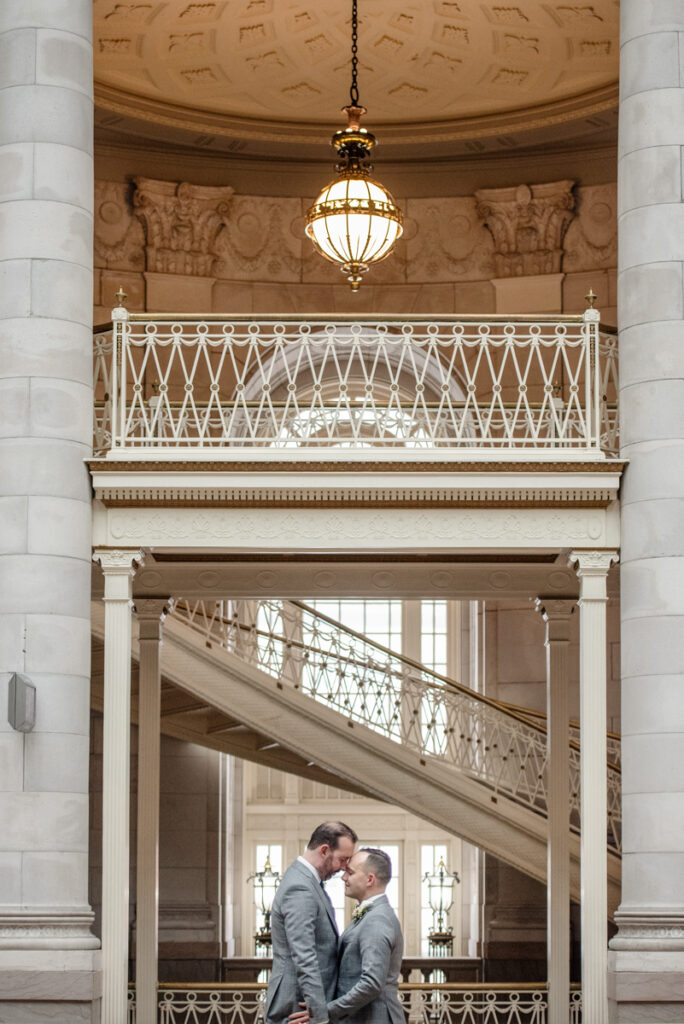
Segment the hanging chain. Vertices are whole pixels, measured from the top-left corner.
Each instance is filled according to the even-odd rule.
[[[359,106],[358,77],[358,29],[357,0],[352,0],[352,12],[351,25],[352,29],[351,64],[352,73],[350,93],[351,106]]]

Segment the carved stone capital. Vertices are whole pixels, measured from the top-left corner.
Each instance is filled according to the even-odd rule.
[[[575,198],[572,192],[575,183],[569,179],[545,184],[480,190],[475,193],[478,214],[493,237],[495,249],[494,261],[496,277],[528,276],[559,273],[561,269],[564,236],[574,216]]]
[[[617,550],[603,549],[577,549],[570,552],[569,557],[569,564],[575,567],[577,574],[580,578],[584,576],[605,576],[612,565],[619,560],[619,554]]]
[[[133,576],[138,568],[144,564],[144,554],[140,548],[124,548],[120,549],[106,548],[96,548],[93,553],[93,561],[99,562],[105,574],[117,574]]]
[[[154,641],[162,641],[162,627],[166,617],[173,609],[175,601],[171,598],[135,598],[134,608],[139,624],[139,641],[149,640]]]
[[[560,643],[568,643],[570,635],[570,618],[577,605],[577,601],[571,598],[567,599],[550,596],[537,598],[535,602],[535,608],[541,614],[546,626],[546,637],[545,644]]]
[[[212,187],[137,177],[135,181],[136,189],[133,198],[135,211],[144,226],[145,238],[146,268],[148,272],[212,277],[217,256],[215,246],[218,235],[227,222],[230,202],[235,190],[228,186]]]

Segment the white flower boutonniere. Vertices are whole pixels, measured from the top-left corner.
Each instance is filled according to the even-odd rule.
[[[369,903],[363,907],[359,905],[353,910],[352,915],[352,920],[353,924],[357,924],[363,917],[367,913],[370,908]]]

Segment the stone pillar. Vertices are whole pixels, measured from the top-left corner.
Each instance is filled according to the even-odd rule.
[[[596,1024],[608,1024],[607,988],[607,858],[606,845],[607,811],[606,687],[607,675],[606,628],[607,572],[617,557],[617,552],[602,550],[580,550],[571,552],[571,562],[576,563],[580,584],[580,759],[581,875],[582,993],[583,1019]]]
[[[575,606],[574,600],[539,599],[537,606],[546,624],[547,729],[548,769],[547,801],[548,817],[547,922],[547,954],[549,994],[548,1024],[567,1024],[570,986],[569,804],[569,720],[568,675],[569,620]]]
[[[136,1011],[139,1021],[156,1020],[157,1011],[158,957],[158,895],[160,775],[161,649],[163,622],[169,609],[169,601],[161,599],[135,601],[139,625],[138,768],[137,815],[136,902]]]
[[[622,488],[621,559],[623,817],[622,901],[616,919],[620,930],[611,942],[611,998],[616,1019],[669,1021],[684,1019],[684,774],[681,767],[684,744],[684,365],[684,306],[682,280],[684,265],[684,215],[682,177],[684,146],[684,85],[682,57],[684,5],[676,0],[621,0],[621,36],[618,207],[619,248],[620,406],[622,455],[629,460]]]
[[[103,820],[102,841],[102,949],[103,967],[102,1024],[119,1024],[126,1020],[128,971],[130,807],[130,685],[132,582],[135,562],[142,562],[142,553],[137,550],[103,550],[96,550],[94,557],[101,563],[104,575],[105,620],[102,807]]]
[[[0,7],[0,498],[3,514],[0,578],[0,758],[3,767],[0,800],[0,1019],[15,1020],[14,1000],[22,1001],[18,1013],[41,1013],[55,1020],[83,1019],[83,1005],[98,997],[94,981],[96,939],[90,933],[92,916],[88,902],[88,816],[90,628],[90,490],[85,460],[92,446],[92,211],[93,176],[91,3],[87,0],[4,0]],[[14,732],[7,723],[7,682],[14,671],[27,675],[36,687],[36,724],[30,733]]]

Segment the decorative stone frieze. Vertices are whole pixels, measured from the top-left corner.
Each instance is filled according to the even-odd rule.
[[[96,266],[111,269],[142,270],[144,266],[144,247],[145,241],[143,227],[132,211],[130,197],[130,185],[122,183],[97,180],[95,184],[94,255]]]
[[[229,186],[211,187],[138,177],[134,179],[136,188],[133,198],[135,212],[142,223],[145,233],[146,268],[148,272],[209,277],[213,275],[215,262],[217,258],[216,243],[222,228],[226,225],[230,203],[234,190]]]
[[[478,214],[491,234],[495,245],[494,262],[496,276],[500,278],[560,273],[561,268],[564,236],[574,216],[575,200],[572,190],[575,183],[569,179],[545,184],[480,190],[475,193]]]

